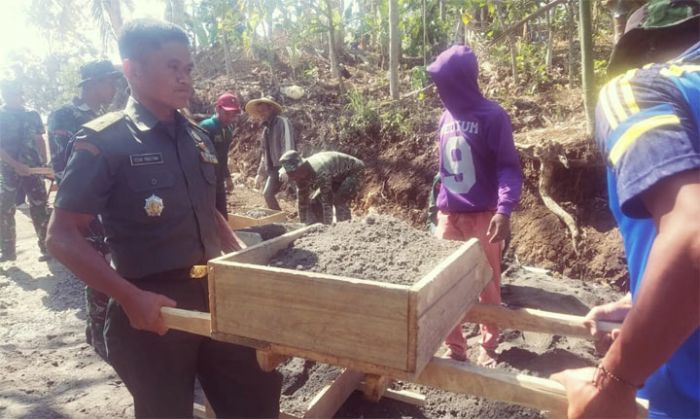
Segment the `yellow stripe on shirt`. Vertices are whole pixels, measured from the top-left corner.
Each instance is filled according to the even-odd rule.
[[[615,165],[629,148],[645,133],[655,128],[666,125],[671,125],[680,124],[680,120],[679,117],[673,114],[664,114],[655,116],[649,118],[636,123],[629,127],[614,145],[610,151],[608,157],[611,163]]]
[[[628,116],[626,113],[619,96],[618,91],[619,84],[621,77],[618,77],[609,83],[608,86],[607,93],[608,101],[616,116],[618,121],[618,123],[622,123]]]
[[[688,64],[680,65],[672,64],[667,67],[660,70],[660,75],[671,78],[672,77],[681,77],[684,72],[696,72],[700,71],[700,65],[692,64]]]
[[[620,87],[623,95],[624,101],[624,105],[630,112],[630,116],[631,116],[641,111],[640,110],[634,96],[630,81],[635,75],[638,70],[634,69],[628,71],[620,81]]]
[[[608,122],[611,129],[615,129],[618,125],[618,122],[615,117],[610,107],[607,97],[607,90],[611,83],[607,83],[601,90],[599,96],[599,102]]]

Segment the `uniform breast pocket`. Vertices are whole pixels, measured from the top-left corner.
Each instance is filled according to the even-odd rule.
[[[137,168],[128,172],[126,177],[129,193],[134,198],[130,198],[124,204],[133,220],[149,223],[165,222],[166,218],[171,220],[173,215],[180,212],[179,202],[176,198],[175,185],[175,176],[167,170],[154,170],[150,168]]]
[[[146,192],[152,190],[174,187],[175,179],[172,173],[166,170],[160,170],[156,171],[148,170],[132,170],[127,175],[127,182],[130,188],[135,192]]]

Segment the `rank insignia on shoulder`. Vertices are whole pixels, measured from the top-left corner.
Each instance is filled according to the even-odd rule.
[[[212,164],[218,164],[218,159],[216,155],[210,151],[206,144],[203,142],[201,142],[196,145],[199,150],[202,161]]]
[[[151,195],[151,196],[145,199],[145,205],[144,209],[145,209],[147,215],[151,217],[160,216],[164,208],[164,204],[162,199],[154,194]]]
[[[203,161],[212,164],[218,164],[218,159],[215,154],[212,153],[207,150],[208,151],[203,152],[200,154]]]

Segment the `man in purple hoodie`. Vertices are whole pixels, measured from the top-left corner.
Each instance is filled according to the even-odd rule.
[[[479,239],[493,272],[492,279],[480,295],[480,302],[490,304],[500,304],[501,244],[510,234],[510,214],[520,198],[523,178],[518,154],[514,146],[510,118],[501,106],[483,97],[478,86],[478,63],[475,55],[467,46],[453,46],[440,54],[427,70],[436,85],[445,109],[439,122],[439,173],[442,184],[437,199],[438,212],[436,235],[442,239],[457,240]],[[479,359],[481,365],[493,367],[497,363],[496,350],[498,342],[499,330],[493,325],[481,325],[481,349]],[[446,339],[451,359],[466,361],[466,340],[459,324]]]

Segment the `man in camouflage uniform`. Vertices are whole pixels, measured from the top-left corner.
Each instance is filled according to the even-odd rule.
[[[359,187],[359,175],[365,166],[364,162],[352,156],[335,151],[319,152],[304,160],[296,151],[292,150],[283,154],[280,160],[282,166],[281,175],[285,175],[295,182],[297,187],[297,196],[299,217],[301,222],[309,224],[319,221],[330,225],[333,221],[333,211],[335,207],[335,220],[339,222],[351,219],[351,214],[349,203],[357,194]]]
[[[38,244],[42,254],[40,260],[45,260],[47,256],[44,243],[49,215],[47,204],[47,193],[42,178],[32,173],[31,169],[43,166],[46,162],[46,150],[43,137],[44,129],[39,114],[24,107],[23,92],[17,82],[5,81],[0,88],[5,105],[0,108],[0,247],[2,254],[0,261],[16,260],[16,229],[14,216],[16,209],[18,189],[23,189],[29,201],[31,218],[38,238]]]
[[[51,113],[48,120],[48,132],[52,166],[56,175],[56,181],[60,185],[70,152],[70,142],[75,134],[80,130],[82,125],[87,123],[101,115],[112,101],[116,92],[116,82],[122,76],[109,60],[89,62],[81,67],[80,72],[82,81],[78,85],[81,89],[80,97],[74,98],[71,103],[65,105]],[[103,335],[105,320],[105,315],[109,299],[107,295],[86,286],[85,290],[87,315],[86,340],[104,360],[108,359]],[[91,224],[87,239],[98,252],[107,257],[109,251],[106,244],[102,226],[96,217]]]

